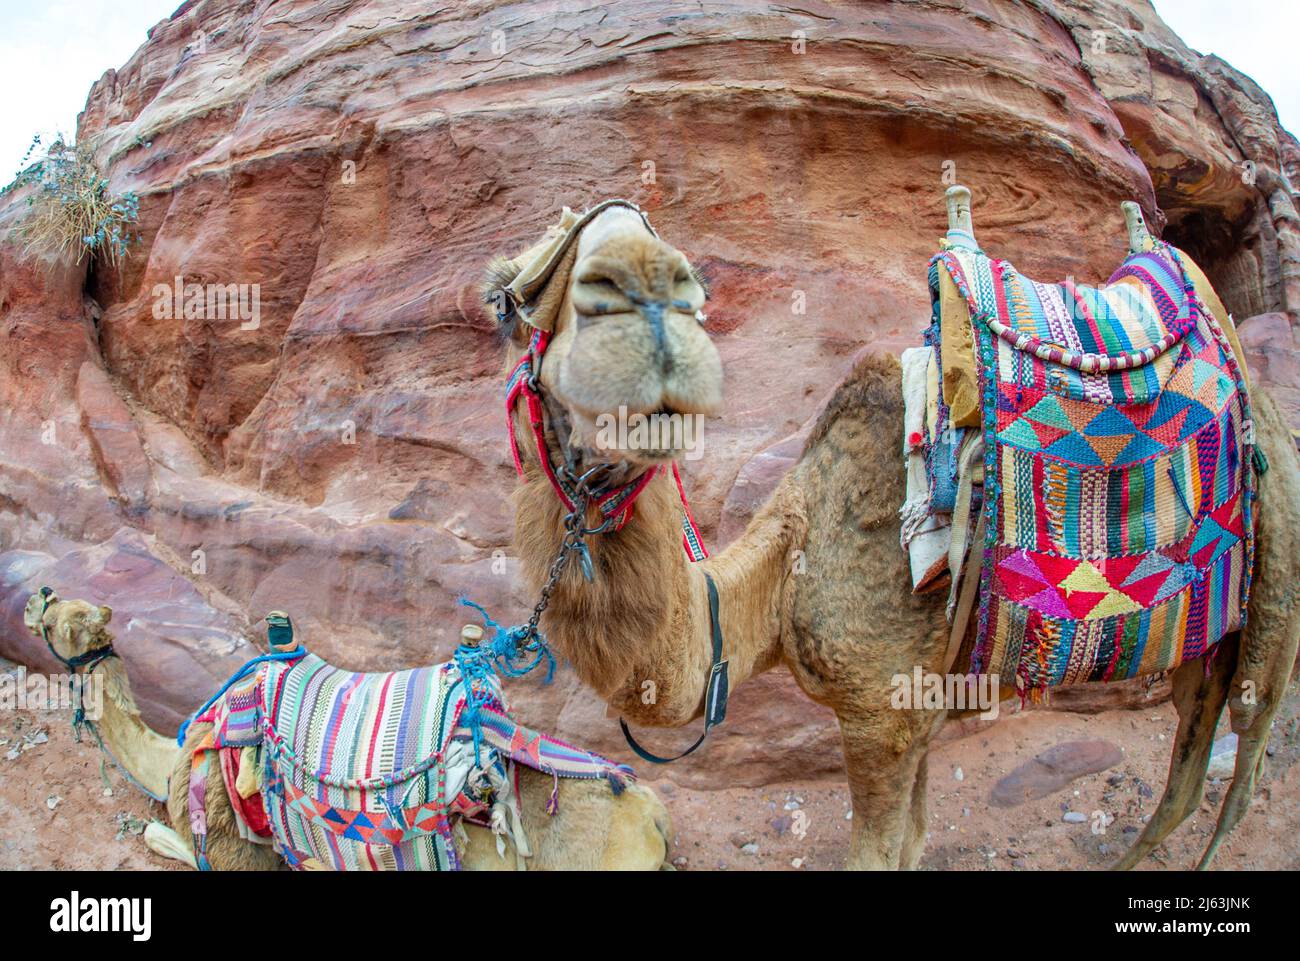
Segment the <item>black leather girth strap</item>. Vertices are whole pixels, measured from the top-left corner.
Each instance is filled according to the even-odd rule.
[[[712,728],[722,723],[725,718],[729,690],[728,663],[723,657],[723,641],[719,613],[719,605],[717,589],[711,576],[705,573],[711,623],[712,661],[705,692],[704,731],[690,747],[674,757],[666,758],[649,753],[636,742],[625,720],[620,717],[620,725],[629,745],[638,756],[649,762],[659,764],[672,762],[690,754],[700,747]]]

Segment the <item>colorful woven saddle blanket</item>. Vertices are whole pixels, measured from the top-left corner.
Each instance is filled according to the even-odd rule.
[[[1013,678],[1022,693],[1084,681],[1121,679],[1160,671],[1206,653],[1224,634],[1243,625],[1253,557],[1253,435],[1246,386],[1226,334],[1198,296],[1179,251],[1162,244],[1129,256],[1104,287],[1040,283],[980,251],[967,234],[954,231],[930,266],[932,321],[927,334],[928,410],[907,444],[925,463],[924,514],[953,519],[952,542],[971,539],[969,576],[979,576],[978,616],[973,615],[972,670]],[[958,364],[956,346],[973,357],[973,391],[963,399],[945,365]],[[969,492],[969,516],[962,515],[963,481]],[[951,315],[960,312],[964,329],[954,329]],[[954,409],[965,401],[974,417]],[[954,583],[962,562],[955,557]]]
[[[249,840],[271,843],[292,867],[346,870],[453,870],[459,868],[452,832],[459,818],[511,835],[521,856],[529,854],[518,805],[518,764],[557,777],[604,778],[618,794],[635,775],[631,769],[522,726],[512,717],[494,674],[478,670],[467,680],[458,661],[394,673],[360,674],[335,668],[306,651],[297,657],[261,661],[195,718],[214,725],[192,757],[190,817],[201,867],[205,863],[206,823],[204,788],[209,765],[219,763],[242,835]],[[547,810],[556,811],[558,779]]]

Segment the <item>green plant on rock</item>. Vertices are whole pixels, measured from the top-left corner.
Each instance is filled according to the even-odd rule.
[[[101,176],[88,147],[69,144],[60,136],[45,151],[39,160],[25,167],[8,189],[29,185],[35,188],[26,200],[30,211],[19,229],[29,251],[56,255],[75,254],[78,265],[87,255],[117,269],[128,252],[130,243],[138,237],[129,229],[138,219],[139,199],[133,191],[117,195],[110,192],[108,180]],[[37,136],[28,152],[29,157],[41,144]]]

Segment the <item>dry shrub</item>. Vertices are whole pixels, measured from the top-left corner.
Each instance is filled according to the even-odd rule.
[[[38,161],[26,167],[8,189],[26,185],[36,187],[26,201],[30,210],[19,229],[29,252],[59,255],[75,255],[78,265],[85,257],[98,258],[111,268],[119,267],[134,238],[129,228],[138,219],[138,198],[133,191],[118,196],[109,192],[107,179],[100,175],[89,147],[69,144],[59,137]],[[41,143],[36,137],[28,155]]]

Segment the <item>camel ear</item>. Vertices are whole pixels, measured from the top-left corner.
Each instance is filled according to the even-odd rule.
[[[56,649],[63,658],[70,658],[80,653],[74,642],[74,629],[73,618],[74,617],[60,618],[56,623],[53,638],[57,640]],[[81,633],[78,629],[77,634]]]
[[[53,591],[49,591],[48,595],[39,592],[30,596],[24,610],[24,622],[31,632],[39,637],[42,633],[42,624],[45,612],[59,602],[59,598]]]
[[[24,614],[24,622],[31,632],[38,635],[40,634],[40,624],[41,610],[43,603],[42,597],[38,594],[34,594],[29,599],[25,607]]]
[[[99,610],[102,624],[107,624],[111,621],[112,615],[112,609],[105,605],[100,605]]]

